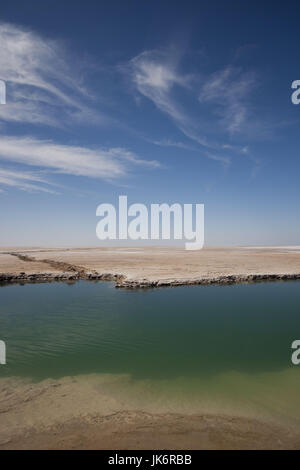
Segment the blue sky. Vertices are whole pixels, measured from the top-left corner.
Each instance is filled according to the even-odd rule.
[[[292,245],[299,244],[300,227],[299,216],[300,192],[299,187],[300,107],[291,103],[291,83],[300,78],[299,53],[300,9],[296,1],[278,2],[218,1],[73,1],[71,6],[60,1],[16,1],[3,3],[0,14],[0,77],[7,85],[7,104],[0,106],[0,245],[101,245],[96,236],[96,206],[102,202],[117,203],[118,195],[127,194],[129,201],[148,204],[157,202],[204,203],[206,243],[212,245]]]

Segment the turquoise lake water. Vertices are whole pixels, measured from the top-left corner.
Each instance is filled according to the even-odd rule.
[[[71,285],[60,283],[16,285],[0,287],[0,338],[7,344],[7,365],[0,369],[1,375],[27,376],[38,380],[45,378],[96,372],[129,373],[134,377],[144,377],[205,376],[233,370],[246,373],[270,372],[294,367],[290,361],[292,341],[300,336],[300,286],[299,282],[269,283],[228,286],[203,286],[168,288],[134,291],[115,289],[112,283],[95,283],[82,281]]]
[[[300,367],[291,363],[291,343],[300,337],[300,283],[294,281],[224,286],[195,286],[132,291],[114,288],[114,283],[80,281],[72,284],[60,283],[9,285],[0,287],[0,339],[7,343],[7,365],[0,365],[0,392],[22,395],[23,383],[46,384],[49,406],[61,406],[57,396],[52,394],[51,384],[55,381],[70,398],[74,411],[93,403],[91,412],[97,412],[109,402],[112,410],[134,409],[154,412],[211,413],[267,419],[300,428]]]

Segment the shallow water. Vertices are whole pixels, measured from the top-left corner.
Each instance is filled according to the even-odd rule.
[[[60,283],[13,285],[0,288],[0,338],[7,344],[7,365],[0,367],[0,377],[21,377],[39,381],[49,378],[56,379],[73,376],[88,377],[117,377],[114,383],[115,393],[124,395],[126,401],[137,401],[142,409],[151,404],[158,407],[168,402],[173,410],[200,410],[237,411],[244,410],[247,414],[264,412],[268,415],[300,423],[300,368],[291,364],[291,342],[300,337],[300,318],[299,311],[300,291],[298,282],[267,283],[227,286],[201,286],[132,291],[115,289],[112,283],[96,283],[81,281],[71,285]]]

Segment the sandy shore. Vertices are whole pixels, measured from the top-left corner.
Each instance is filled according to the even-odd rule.
[[[92,449],[119,450],[158,450],[162,449],[173,450],[254,450],[258,449],[291,450],[299,450],[300,442],[300,436],[296,437],[289,430],[248,419],[229,417],[202,415],[203,416],[167,415],[128,412],[124,412],[105,417],[90,417],[86,419],[74,419],[67,423],[42,430],[27,432],[25,436],[4,440],[4,444],[0,445],[0,449],[13,450],[32,450],[63,450],[67,449],[86,450]]]
[[[0,281],[7,282],[18,280],[28,281],[37,280],[99,279],[116,280],[116,287],[150,287],[171,285],[243,282],[249,282],[262,280],[289,279],[300,279],[300,247],[207,247],[199,251],[187,251],[182,248],[172,247],[116,248],[60,248],[54,249],[29,248],[25,249],[12,247],[0,250]]]
[[[172,407],[172,403],[157,401],[153,403],[132,396],[130,378],[122,377],[90,375],[92,376],[69,377],[57,380],[46,380],[36,384],[20,379],[0,379],[0,449],[147,449],[300,449],[300,429],[274,422],[259,416],[228,413],[210,409],[206,411],[196,410],[192,406],[183,413]],[[144,386],[139,395],[144,395]]]

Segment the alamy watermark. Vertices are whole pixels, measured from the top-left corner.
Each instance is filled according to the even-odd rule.
[[[295,90],[292,94],[291,96],[291,100],[293,104],[297,105],[300,104],[300,80],[294,80],[292,83],[291,88]]]
[[[291,362],[295,365],[299,365],[300,363],[300,340],[294,340],[290,348],[294,350],[291,357]]]
[[[2,80],[0,80],[0,104],[6,104],[6,83]]]
[[[6,346],[4,341],[0,340],[0,365],[5,365],[6,363]]]
[[[127,196],[123,195],[119,197],[118,212],[113,204],[101,203],[97,208],[96,213],[101,219],[97,224],[96,231],[97,237],[101,240],[171,240],[171,239],[185,241],[185,250],[199,250],[203,248],[204,242],[204,204],[182,204],[176,203],[169,205],[165,203],[159,204],[150,204],[150,212],[145,204],[135,203],[128,207]]]

